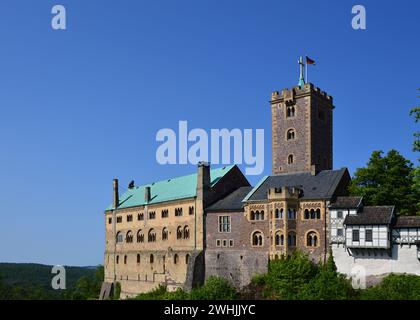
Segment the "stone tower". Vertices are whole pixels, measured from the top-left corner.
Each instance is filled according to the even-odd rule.
[[[280,94],[278,91],[272,93],[271,101],[272,119],[272,171],[273,175],[286,173],[307,172],[314,174],[322,170],[329,170],[333,168],[332,131],[333,108],[333,98],[310,83],[306,83],[302,87],[298,86],[288,89],[283,89]]]

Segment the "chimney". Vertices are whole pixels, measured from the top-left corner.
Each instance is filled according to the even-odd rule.
[[[210,174],[210,164],[207,162],[200,162],[198,163],[197,184],[197,198],[203,200],[204,206],[206,206],[208,198],[209,198],[210,194],[211,187]]]
[[[145,189],[145,202],[148,203],[150,201],[151,197],[151,188],[150,186],[146,186]]]
[[[114,179],[113,182],[113,206],[115,210],[119,205],[119,200],[118,183],[118,179]]]

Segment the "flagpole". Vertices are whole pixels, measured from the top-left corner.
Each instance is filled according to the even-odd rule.
[[[308,76],[308,67],[307,58],[306,60],[307,55],[305,55],[305,75],[306,83],[309,83]]]

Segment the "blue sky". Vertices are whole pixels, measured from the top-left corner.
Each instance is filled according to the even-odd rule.
[[[103,210],[112,200],[112,178],[118,177],[124,187],[132,178],[139,184],[196,171],[195,165],[160,166],[154,155],[159,144],[154,139],[160,128],[177,128],[178,120],[187,120],[191,128],[265,128],[265,175],[271,172],[271,115],[268,101],[272,91],[296,85],[298,74],[297,57],[307,54],[318,62],[310,71],[310,81],[334,97],[334,168],[347,167],[352,171],[366,163],[372,150],[396,149],[415,163],[416,155],[411,152],[412,133],[417,129],[408,115],[409,109],[419,103],[416,88],[420,87],[418,1],[260,1],[170,0],[136,1],[29,1],[2,0],[0,4],[0,180],[1,219],[0,228],[0,261],[82,265],[102,264],[104,245],[104,227]],[[351,28],[351,7],[359,3],[365,5],[367,12],[367,31],[356,31]],[[61,3],[67,8],[67,31],[54,31],[51,27],[51,7]],[[250,177],[254,185],[259,177]]]

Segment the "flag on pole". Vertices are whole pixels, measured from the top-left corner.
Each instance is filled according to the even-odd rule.
[[[306,57],[306,64],[311,65],[315,65],[315,61],[307,56]]]

